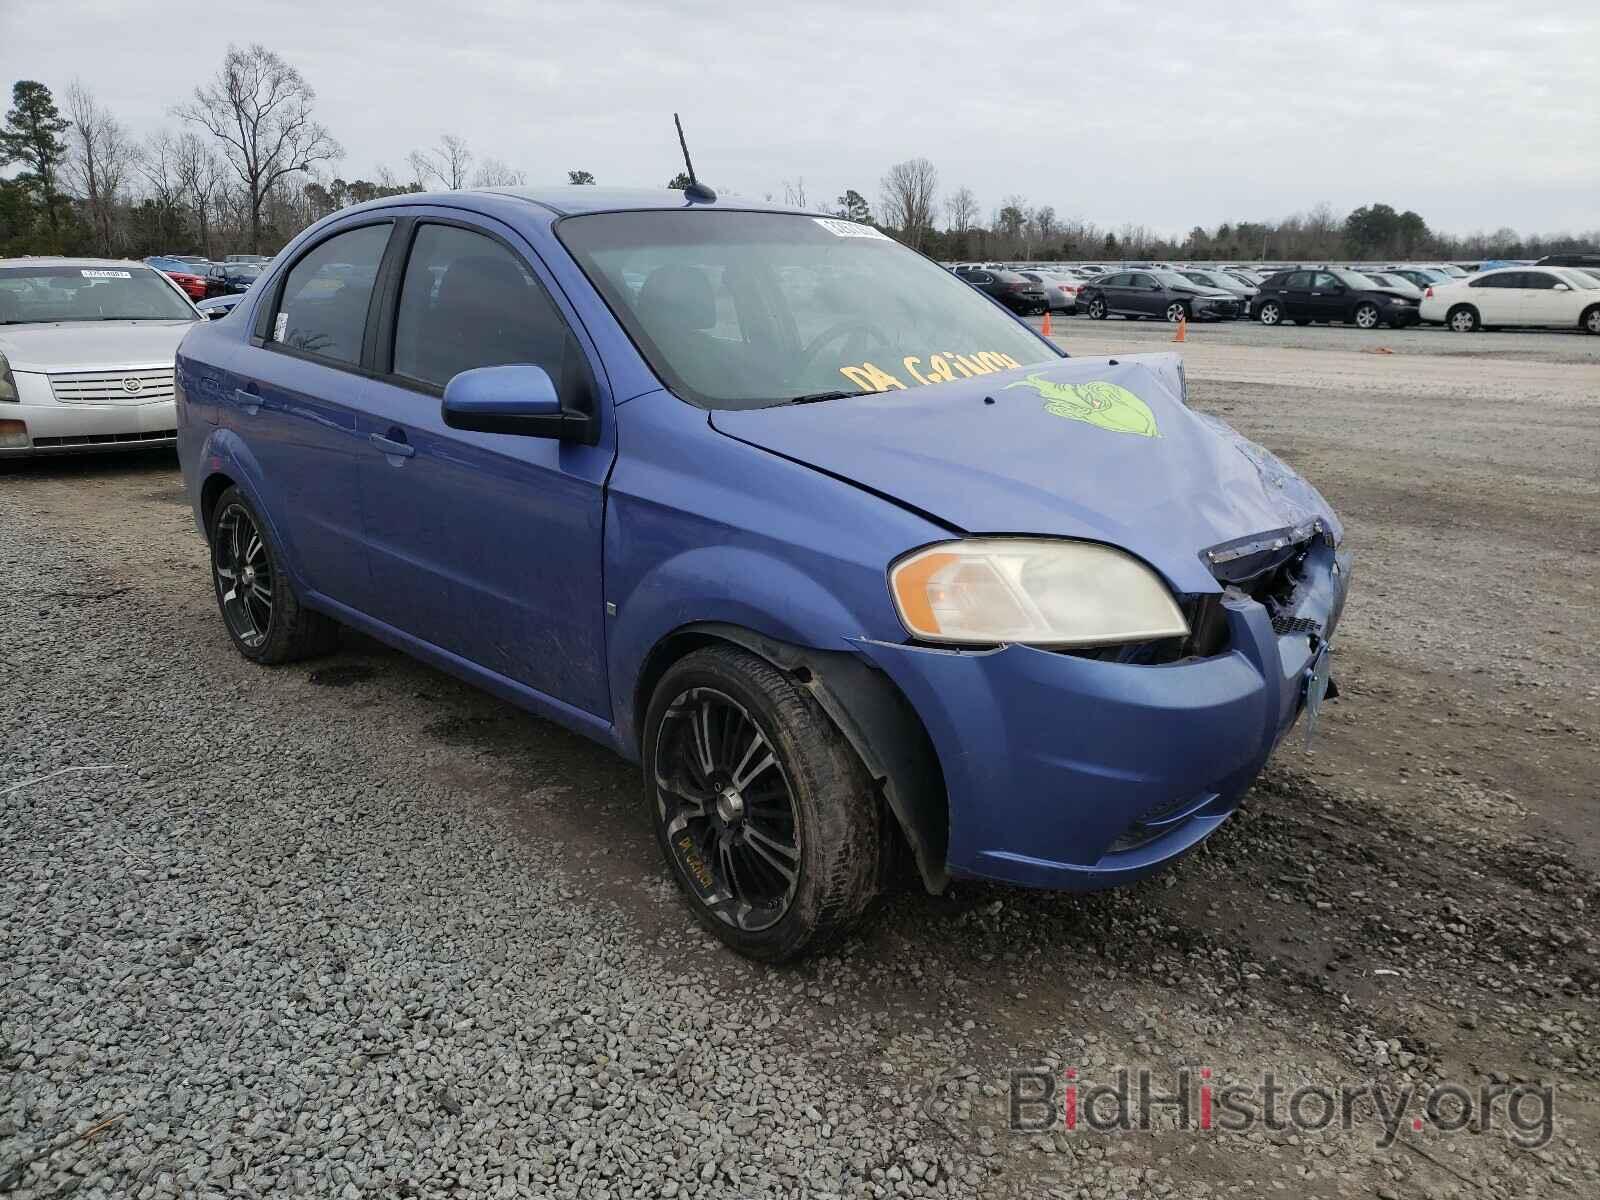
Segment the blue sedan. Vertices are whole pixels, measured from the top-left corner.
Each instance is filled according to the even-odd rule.
[[[246,659],[269,666],[333,650],[340,625],[359,630],[604,744],[643,766],[643,812],[695,916],[740,953],[782,961],[848,930],[907,857],[932,892],[963,876],[1054,889],[1093,889],[1135,880],[1174,860],[1224,823],[1283,735],[1329,691],[1330,648],[1350,576],[1340,522],[1320,495],[1274,456],[1189,406],[1175,354],[1072,359],[998,305],[867,224],[685,192],[611,192],[590,187],[397,196],[339,212],[303,232],[274,260],[228,320],[197,325],[177,355],[180,457],[227,635]]]

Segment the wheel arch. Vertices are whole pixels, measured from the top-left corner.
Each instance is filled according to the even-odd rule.
[[[236,485],[236,480],[229,473],[216,468],[203,481],[200,492],[200,514],[203,534],[209,541],[211,524],[216,505],[222,494],[230,487]]]
[[[649,650],[639,670],[632,704],[634,727],[642,732],[646,714],[656,686],[673,664],[706,645],[735,645],[773,665],[810,694],[861,759],[893,817],[926,889],[934,895],[944,891],[950,880],[946,865],[949,833],[949,813],[943,773],[928,733],[906,697],[888,676],[849,651],[825,651],[792,644],[732,623],[707,621],[683,625],[664,636]]]

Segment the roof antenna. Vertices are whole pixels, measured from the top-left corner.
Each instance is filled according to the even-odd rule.
[[[715,191],[708,186],[697,181],[678,114],[674,112],[674,120],[689,179],[689,184],[684,190],[686,200],[710,203],[718,199]]]

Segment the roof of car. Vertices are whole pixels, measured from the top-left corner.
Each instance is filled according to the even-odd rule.
[[[542,206],[560,215],[608,211],[680,209],[687,208],[753,210],[789,213],[813,216],[829,215],[788,206],[723,194],[714,202],[689,202],[681,190],[604,188],[593,185],[568,185],[564,186],[524,187],[486,190],[493,194],[517,197]],[[401,200],[426,201],[429,196],[409,196]]]

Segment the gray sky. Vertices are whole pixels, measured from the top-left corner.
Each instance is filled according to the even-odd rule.
[[[1376,200],[1419,211],[1434,228],[1459,233],[1508,225],[1527,233],[1600,229],[1600,5],[1593,0],[1388,0],[1162,3],[1009,0],[986,13],[981,0],[808,0],[798,3],[477,0],[453,10],[435,0],[281,0],[259,5],[96,0],[0,0],[0,86],[31,76],[59,91],[76,75],[140,134],[176,124],[166,110],[218,64],[229,42],[261,41],[298,66],[317,90],[319,115],[347,151],[337,173],[370,178],[380,162],[405,175],[405,154],[449,131],[527,173],[531,182],[564,182],[567,168],[591,169],[602,184],[660,186],[681,167],[669,115],[681,110],[700,177],[745,196],[783,195],[783,181],[802,178],[813,205],[854,186],[876,205],[881,175],[893,161],[924,154],[938,166],[942,194],[964,183],[975,190],[985,217],[1011,192],[1105,226],[1133,222],[1171,233],[1224,220],[1279,217],[1326,200],[1339,212]]]

